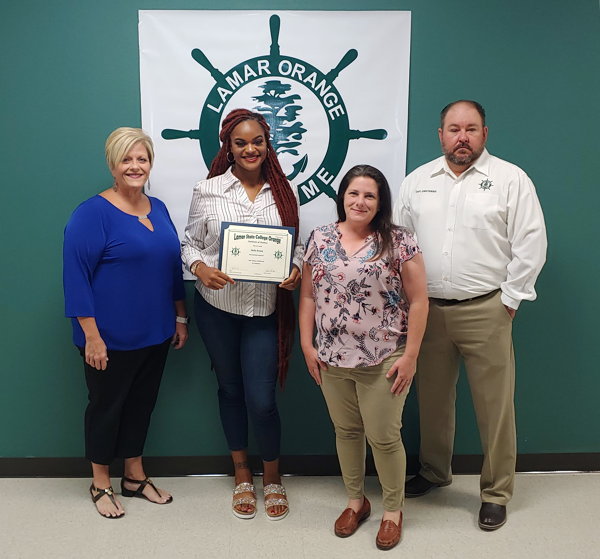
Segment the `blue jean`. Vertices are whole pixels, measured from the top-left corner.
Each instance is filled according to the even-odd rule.
[[[230,451],[247,449],[248,443],[248,416],[251,421],[261,457],[265,462],[279,458],[280,450],[281,426],[276,401],[276,390],[278,355],[277,321],[275,313],[265,317],[248,317],[223,311],[212,306],[196,291],[195,296],[195,313],[198,328],[217,376],[220,417]]]

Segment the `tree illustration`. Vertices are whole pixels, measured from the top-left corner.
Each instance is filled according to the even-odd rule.
[[[299,155],[297,147],[301,145],[302,136],[306,131],[302,122],[297,121],[298,115],[303,107],[295,102],[301,99],[299,94],[286,94],[291,89],[291,85],[285,84],[278,80],[270,80],[259,86],[264,93],[252,98],[261,104],[253,108],[264,116],[271,129],[271,141],[276,154],[288,153],[295,156]]]

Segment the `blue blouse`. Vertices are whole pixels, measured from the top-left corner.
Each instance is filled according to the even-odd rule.
[[[109,350],[131,350],[162,343],[175,333],[175,312],[174,301],[185,299],[178,235],[164,203],[150,196],[151,210],[148,215],[155,231],[151,231],[134,217],[122,211],[101,196],[97,195],[78,205],[65,228],[63,254],[64,259],[63,276],[65,299],[65,315],[72,318],[74,344],[80,347],[85,346],[85,337],[76,317],[95,317],[100,334]]]

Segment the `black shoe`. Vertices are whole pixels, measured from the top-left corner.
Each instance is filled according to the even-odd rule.
[[[507,522],[506,506],[496,504],[487,502],[483,502],[479,512],[479,519],[478,524],[481,529],[487,531],[493,531],[503,526]]]
[[[429,493],[432,489],[443,486],[448,485],[448,483],[442,484],[431,482],[423,477],[419,474],[418,474],[412,478],[412,479],[405,483],[405,497],[410,498],[419,497]]]

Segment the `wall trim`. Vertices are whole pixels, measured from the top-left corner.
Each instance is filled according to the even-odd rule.
[[[89,477],[90,469],[88,461],[82,457],[31,457],[29,458],[0,458],[0,477]],[[145,457],[144,461],[147,471],[153,476],[176,477],[192,475],[232,475],[231,461],[229,456],[180,456],[178,457]],[[600,453],[558,453],[554,454],[522,454],[517,457],[517,472],[590,471],[600,471]],[[341,475],[336,455],[289,455],[281,457],[281,471],[286,474],[311,476],[316,475]],[[453,458],[453,470],[455,474],[479,474],[483,459],[481,455],[458,455]],[[407,458],[407,470],[410,475],[418,471],[418,458],[410,454]],[[122,475],[122,461],[116,461],[111,467],[111,475],[118,477]],[[367,457],[367,475],[375,475],[375,471],[372,456]],[[255,472],[261,472],[260,461],[257,457],[251,457],[250,462]]]

